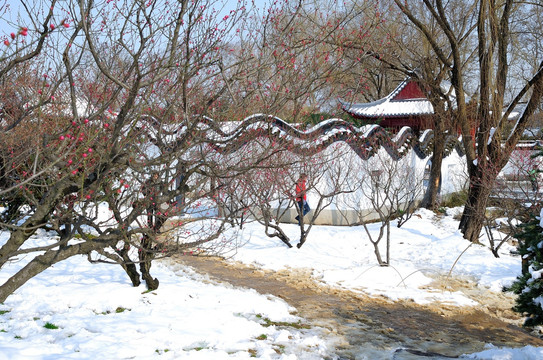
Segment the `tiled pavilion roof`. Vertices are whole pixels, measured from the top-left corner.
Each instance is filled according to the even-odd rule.
[[[433,106],[415,82],[407,78],[393,91],[385,97],[376,101],[365,103],[355,103],[341,102],[343,110],[355,117],[360,118],[374,118],[397,117],[433,115],[434,111]]]

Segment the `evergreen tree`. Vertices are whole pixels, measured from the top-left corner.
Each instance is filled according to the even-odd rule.
[[[519,241],[518,250],[522,258],[522,273],[507,290],[512,291],[517,294],[516,305],[512,308],[516,311],[527,316],[524,325],[530,327],[543,324],[543,221],[543,210],[539,203],[533,210],[530,220],[520,226],[522,232],[516,237]],[[539,151],[535,156],[543,156],[543,152]],[[542,172],[539,168],[536,172]],[[539,213],[539,217],[535,215]]]

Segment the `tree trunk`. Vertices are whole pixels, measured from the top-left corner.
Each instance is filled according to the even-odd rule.
[[[265,232],[268,237],[277,237],[285,244],[290,248],[294,247],[293,246],[290,242],[288,237],[278,228],[280,227],[273,226],[270,224],[266,224],[266,228]],[[271,234],[267,232],[268,228],[272,228],[277,231]]]
[[[429,184],[426,192],[421,204],[421,207],[431,210],[436,210],[439,205],[438,202],[441,180],[441,171],[446,140],[446,135],[443,122],[441,117],[437,117],[438,121],[436,121],[435,126],[433,144],[433,152],[431,160],[431,166]]]
[[[374,247],[374,253],[378,262],[379,265],[382,266],[388,266],[388,264],[382,260],[382,259],[379,248],[378,246],[379,242],[373,242],[372,240],[372,243]]]
[[[44,254],[37,256],[24,267],[11,277],[3,284],[0,287],[0,303],[4,303],[7,297],[25,284],[29,280],[36,276],[51,266],[72,256],[86,254],[93,250],[100,249],[105,245],[101,242],[92,243],[90,242],[86,242],[80,244],[67,246],[57,250],[47,250]]]
[[[285,244],[290,248],[294,247],[290,242],[288,237],[283,231],[280,226],[272,223],[271,218],[271,214],[268,208],[262,210],[262,217],[261,221],[265,227],[265,233],[269,238],[277,237]],[[270,234],[269,230],[270,228],[274,230],[274,232]]]
[[[130,247],[130,245],[126,242],[122,249],[116,251],[119,256],[124,260],[121,265],[129,277],[131,281],[133,286],[136,287],[141,284],[140,276],[137,270],[136,264],[133,263],[128,254]]]
[[[156,290],[159,285],[159,281],[157,278],[153,278],[150,273],[150,269],[154,258],[154,252],[152,239],[148,236],[144,235],[141,243],[141,247],[139,251],[140,270],[142,277],[146,283],[148,290]]]
[[[486,184],[476,183],[471,183],[468,194],[468,198],[460,221],[459,228],[463,234],[464,238],[472,242],[478,243],[480,234],[484,223],[487,202],[492,188]]]
[[[141,247],[139,250],[140,272],[143,279],[146,283],[148,290],[156,290],[159,286],[159,281],[157,278],[153,278],[150,273],[150,268],[155,257],[155,253],[158,249],[158,243],[154,241],[154,238],[146,234],[145,234],[141,241]],[[158,214],[158,209],[154,208],[149,218],[149,225],[155,237],[159,234],[162,227],[167,219],[165,216]]]
[[[390,229],[390,222],[389,220],[386,224],[386,235],[387,239],[386,246],[386,264],[387,266],[390,265],[390,242],[391,238]]]
[[[298,247],[296,248],[301,248],[305,242],[307,238],[307,231],[305,231],[303,222],[303,218],[302,218],[300,226],[300,233],[301,233],[300,237],[300,241],[299,242],[296,246]]]
[[[156,290],[159,286],[159,281],[157,278],[153,278],[150,273],[150,268],[152,264],[152,259],[153,255],[148,253],[146,257],[149,257],[145,261],[140,263],[140,270],[142,274],[142,277],[146,283],[148,290]]]
[[[421,207],[431,210],[436,210],[439,205],[438,198],[440,190],[441,178],[441,171],[443,156],[442,152],[438,154],[434,152],[434,154],[432,157],[432,162],[429,181],[428,187],[421,203]]]
[[[0,269],[7,262],[10,260],[10,256],[20,248],[28,238],[34,234],[38,228],[42,227],[54,210],[59,201],[66,195],[78,191],[78,187],[67,184],[68,179],[57,182],[53,188],[49,190],[48,194],[42,198],[40,203],[34,211],[32,215],[24,221],[24,223],[18,226],[10,232],[10,236],[7,242],[0,247]]]
[[[388,266],[387,262],[383,262],[380,252],[379,247],[379,243],[383,236],[383,226],[380,227],[380,230],[377,241],[374,241],[366,223],[367,222],[362,222],[363,226],[366,233],[370,241],[374,247],[374,253],[378,262],[379,266]]]
[[[0,247],[0,268],[2,268],[6,262],[10,261],[10,256],[17,251],[22,244],[31,236],[34,234],[39,225],[37,224],[42,224],[44,221],[44,217],[39,218],[35,213],[34,215],[25,221],[25,223],[10,232],[10,236],[7,242]]]

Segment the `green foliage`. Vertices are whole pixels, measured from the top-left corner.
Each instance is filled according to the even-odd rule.
[[[256,340],[265,340],[267,339],[267,335],[266,334],[262,334],[256,338],[258,339]]]
[[[464,206],[466,203],[468,195],[467,191],[459,191],[448,195],[443,198],[443,200],[440,205],[444,208],[452,208],[462,206]]]
[[[132,310],[127,308],[121,307],[117,307],[114,312],[117,313],[123,313],[124,311],[128,311]],[[99,314],[103,315],[107,315],[112,313],[112,311],[108,310],[101,313]]]
[[[275,348],[274,346],[274,351],[278,354],[280,355],[284,353],[285,351],[285,347],[286,349],[285,345],[283,345],[279,344],[278,346],[277,344]]]
[[[256,317],[264,322],[265,323],[261,326],[267,327],[272,326],[291,327],[297,329],[311,329],[310,325],[304,324],[299,321],[297,322],[291,322],[273,321],[268,318],[264,318],[261,314],[257,314]]]
[[[200,342],[189,347],[184,348],[184,351],[201,351],[205,349],[209,349],[209,344],[208,344],[204,341],[202,342]]]
[[[518,248],[518,252],[522,259],[522,273],[509,288],[503,290],[511,291],[518,295],[514,310],[526,316],[524,326],[531,327],[543,324],[543,254],[542,250],[543,246],[543,230],[539,217],[541,214],[541,206],[530,209],[530,218],[520,225],[520,233],[516,236],[519,242]],[[539,151],[534,157],[543,156],[543,152]]]
[[[0,310],[0,315],[3,315],[10,312],[10,310]]]
[[[119,307],[115,309],[115,313],[118,314],[122,313],[128,310],[129,312],[130,310],[131,309],[124,308],[121,306],[119,306]],[[100,313],[103,315],[108,315],[112,313],[112,311],[107,310]]]
[[[47,329],[51,329],[54,330],[59,329],[59,327],[51,323],[47,322],[43,327]]]
[[[93,240],[97,238],[98,236],[93,234],[87,233],[83,234],[75,234],[73,237],[76,239],[80,239]]]
[[[522,259],[522,275],[518,276],[514,283],[504,290],[512,291],[517,295],[516,304],[513,309],[518,312],[526,316],[524,325],[530,327],[543,324],[543,279],[540,277],[543,272],[543,254],[542,250],[543,244],[543,229],[540,225],[540,221],[533,214],[531,220],[521,225],[521,232],[517,237],[519,241],[518,251]]]

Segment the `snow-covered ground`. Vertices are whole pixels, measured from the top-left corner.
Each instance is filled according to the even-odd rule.
[[[377,264],[373,246],[368,239],[363,227],[318,226],[312,228],[307,241],[300,249],[294,248],[289,250],[276,238],[266,238],[258,226],[247,226],[242,236],[251,240],[232,255],[232,259],[267,269],[302,268],[311,269],[314,277],[326,283],[376,295],[385,295],[391,299],[408,298],[422,304],[434,301],[453,303],[459,305],[475,305],[476,303],[462,294],[441,291],[437,292],[419,288],[441,277],[452,275],[476,282],[480,285],[499,292],[503,286],[512,282],[520,272],[520,258],[511,256],[512,245],[503,244],[500,258],[496,259],[485,246],[474,245],[463,239],[458,229],[458,221],[454,220],[453,216],[461,213],[461,208],[448,209],[448,216],[436,216],[433,212],[421,209],[404,225],[399,229],[392,224],[390,267],[381,267]],[[295,238],[300,229],[294,225],[290,227],[285,226],[288,237]],[[381,242],[381,256],[385,260],[384,238]],[[372,224],[373,234],[377,234],[377,224]]]
[[[298,329],[294,326],[264,326],[276,322],[296,323],[305,321],[292,314],[296,310],[280,299],[249,290],[214,284],[191,270],[180,266],[173,268],[157,262],[152,267],[152,274],[161,281],[158,291],[146,292],[144,285],[134,289],[120,266],[87,263],[86,257],[74,257],[47,270],[27,283],[0,305],[0,359],[248,359],[254,357],[264,359],[334,359],[335,339],[318,327]],[[437,217],[431,212],[422,210],[401,228],[392,228],[391,266],[387,268],[377,266],[372,246],[365,236],[362,228],[348,227],[315,226],[301,249],[287,247],[277,239],[267,238],[258,224],[247,224],[241,234],[244,245],[231,254],[233,260],[268,269],[301,268],[310,270],[315,278],[325,283],[371,294],[388,296],[392,299],[409,298],[421,304],[437,301],[472,307],[476,302],[464,294],[426,286],[436,279],[446,279],[449,274],[472,282],[482,290],[500,291],[502,286],[511,282],[520,272],[520,258],[510,255],[511,247],[504,247],[500,258],[496,259],[486,247],[467,243],[457,230],[458,222],[453,220],[454,208],[447,216]],[[476,354],[465,354],[464,359],[543,359],[543,349],[529,346],[517,349],[500,349],[489,344],[487,350]],[[23,259],[0,270],[0,282],[4,283],[10,275],[25,263]],[[285,225],[286,231],[294,237],[299,230],[296,225]],[[41,232],[33,241],[43,240],[48,234]],[[7,237],[7,233],[0,233],[0,245]],[[394,348],[389,351],[391,359]]]

